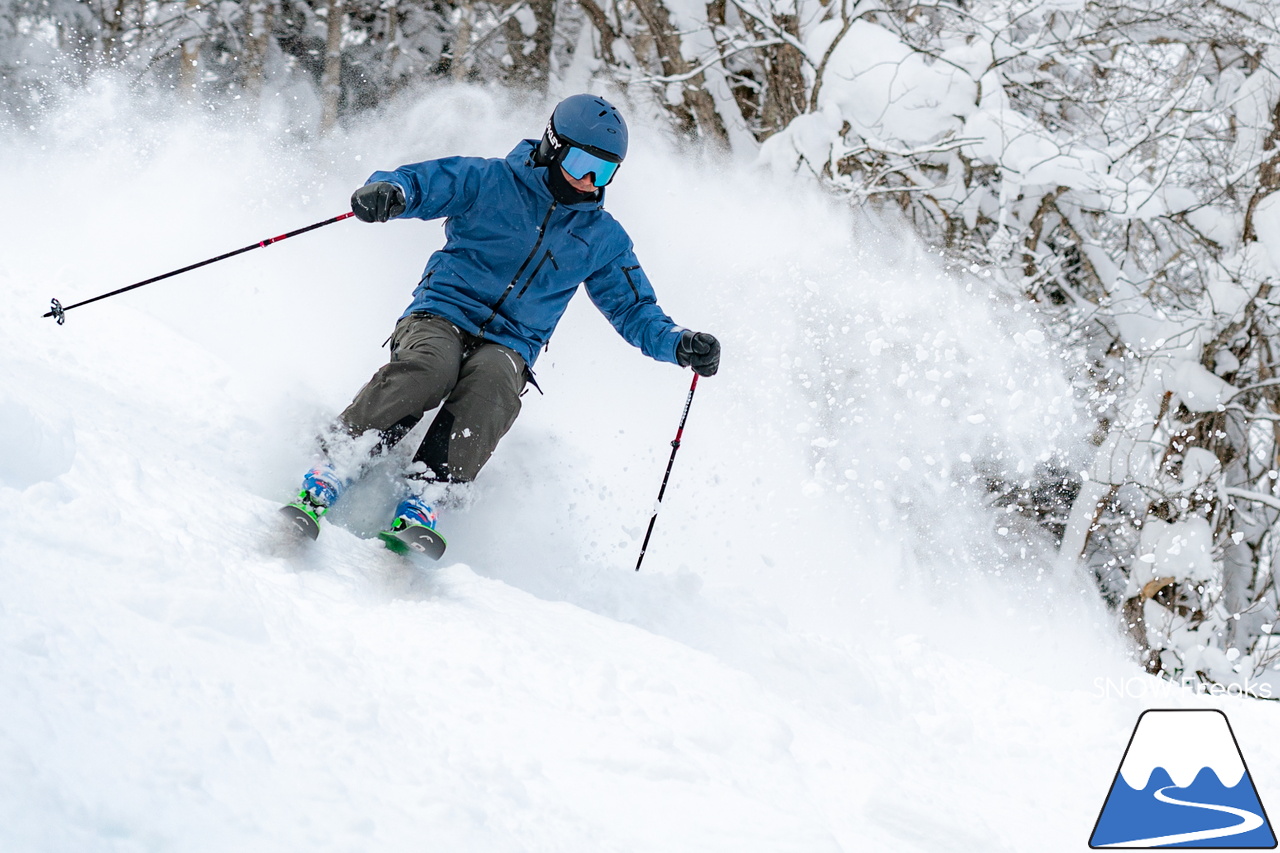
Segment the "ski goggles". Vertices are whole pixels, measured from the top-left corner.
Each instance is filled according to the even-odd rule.
[[[604,187],[611,181],[620,163],[604,159],[575,146],[570,145],[561,161],[561,165],[567,173],[575,179],[580,180],[590,173],[594,174],[593,184],[597,187]]]

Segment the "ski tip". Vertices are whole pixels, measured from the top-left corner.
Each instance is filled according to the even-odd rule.
[[[280,508],[280,512],[285,518],[291,531],[300,538],[304,537],[314,541],[319,537],[319,525],[315,518],[298,506],[291,504]]]
[[[380,531],[378,536],[389,550],[402,555],[420,554],[432,560],[439,560],[444,554],[447,544],[444,538],[437,532],[428,528],[416,525],[411,525],[399,531]]]

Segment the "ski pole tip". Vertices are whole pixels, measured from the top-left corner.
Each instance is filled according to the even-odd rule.
[[[51,300],[51,307],[49,312],[41,316],[45,318],[51,317],[56,318],[57,325],[63,325],[65,322],[65,310],[59,301],[55,298]]]

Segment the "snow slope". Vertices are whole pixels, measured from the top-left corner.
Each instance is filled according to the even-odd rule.
[[[438,568],[405,563],[369,540],[393,501],[390,464],[370,475],[314,547],[290,556],[270,536],[272,517],[308,462],[309,439],[384,359],[380,347],[441,233],[439,224],[348,222],[69,314],[64,328],[40,317],[52,295],[67,303],[336,214],[372,169],[453,153],[499,154],[540,127],[545,112],[469,88],[424,95],[337,139],[304,145],[283,125],[157,111],[104,84],[38,128],[10,132],[0,145],[0,179],[11,202],[0,209],[0,849],[19,851],[565,850],[968,851],[1083,849],[1139,711],[1149,706],[1224,707],[1266,802],[1280,799],[1274,706],[1177,692],[1138,674],[1086,586],[982,506],[966,482],[973,458],[1023,470],[1076,438],[1065,384],[1034,320],[969,281],[944,277],[909,240],[742,166],[691,163],[645,127],[607,202],[631,232],[664,306],[678,322],[722,337],[724,369],[700,387],[644,572],[632,571],[690,375],[639,357],[579,296],[537,368],[541,386],[477,484],[474,505],[443,520],[451,551]]]

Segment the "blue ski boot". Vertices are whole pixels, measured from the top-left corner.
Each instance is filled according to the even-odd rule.
[[[280,509],[292,524],[297,533],[313,540],[317,538],[319,533],[319,520],[339,498],[346,485],[330,464],[323,464],[309,470],[303,480],[303,485],[296,500]]]
[[[436,530],[437,516],[433,507],[422,497],[412,495],[399,503],[396,512],[396,516],[390,529],[378,534],[389,549],[401,554],[421,553],[436,561],[443,555],[447,542]]]

